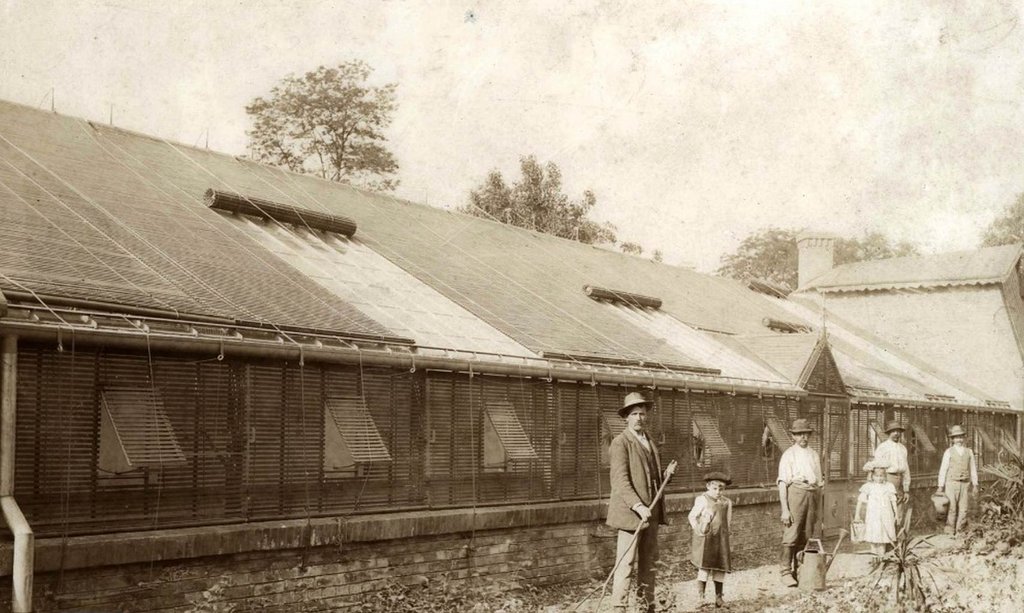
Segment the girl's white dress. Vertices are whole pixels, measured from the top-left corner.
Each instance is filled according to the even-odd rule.
[[[858,500],[866,505],[865,520],[864,541],[869,543],[886,544],[894,542],[896,538],[896,509],[897,499],[895,486],[890,482],[881,483],[869,482],[861,486]]]

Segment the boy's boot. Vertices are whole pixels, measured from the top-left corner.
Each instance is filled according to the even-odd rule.
[[[725,604],[723,599],[724,587],[724,583],[720,581],[715,581],[714,583],[716,595],[715,604],[716,607],[721,607]]]

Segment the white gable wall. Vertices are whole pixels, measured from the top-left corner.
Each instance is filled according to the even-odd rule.
[[[1009,401],[1014,408],[1024,407],[1024,361],[1008,316],[999,285],[948,288],[836,293],[825,294],[825,308],[840,317],[873,333],[934,366],[979,388],[997,399]]]

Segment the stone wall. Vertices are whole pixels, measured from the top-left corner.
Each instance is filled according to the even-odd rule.
[[[566,503],[411,513],[337,519],[320,519],[120,534],[38,540],[34,603],[37,611],[184,611],[199,605],[226,610],[303,611],[342,610],[358,603],[389,579],[401,581],[466,581],[481,578],[512,578],[539,586],[606,577],[614,561],[615,533],[603,523],[605,504],[594,501]],[[729,491],[734,502],[733,552],[752,552],[777,545],[780,534],[776,493],[771,488]],[[676,494],[667,499],[670,523],[661,530],[662,554],[667,563],[684,564],[689,554],[690,532],[686,518],[695,494]],[[1,607],[10,607],[10,550],[0,551]]]

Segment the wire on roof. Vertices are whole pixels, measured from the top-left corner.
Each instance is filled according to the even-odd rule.
[[[218,190],[210,188],[204,193],[204,201],[210,208],[272,219],[279,222],[303,225],[312,229],[317,229],[339,233],[349,238],[355,234],[357,227],[356,222],[346,217],[313,211],[289,205]]]

